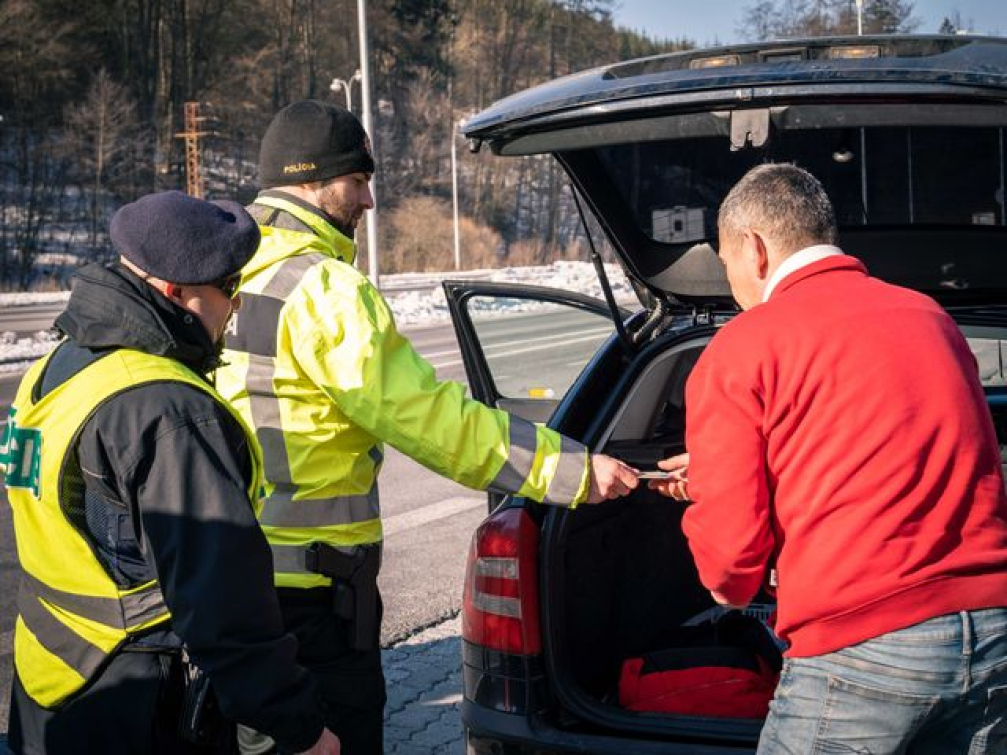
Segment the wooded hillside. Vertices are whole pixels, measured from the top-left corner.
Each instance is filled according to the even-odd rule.
[[[203,195],[248,201],[255,193],[255,164],[259,139],[274,111],[297,98],[318,98],[346,104],[345,90],[329,90],[334,78],[349,81],[353,109],[360,114],[361,91],[353,76],[358,67],[357,0],[4,0],[0,10],[0,288],[65,284],[51,279],[62,254],[84,259],[108,256],[107,221],[118,206],[150,191],[185,187],[184,103],[198,102]],[[368,0],[375,127],[372,137],[378,162],[379,246],[381,271],[448,269],[453,265],[451,209],[451,141],[459,119],[527,86],[595,65],[692,46],[688,39],[656,40],[612,25],[613,0]],[[579,254],[577,223],[565,181],[551,160],[502,160],[470,153],[458,142],[463,267],[528,264]],[[779,20],[794,12],[795,0],[750,5],[750,19],[765,19],[752,36],[796,31]],[[905,25],[912,3],[889,0],[883,4],[906,12],[892,28]],[[837,6],[837,23],[847,0],[821,0],[800,6]]]

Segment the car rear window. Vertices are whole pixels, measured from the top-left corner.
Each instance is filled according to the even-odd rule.
[[[691,243],[716,239],[716,213],[727,191],[751,168],[765,161],[794,162],[811,171],[821,180],[834,203],[840,227],[927,226],[1006,226],[1005,205],[1005,128],[998,126],[885,126],[879,127],[809,128],[773,132],[763,147],[732,150],[729,138],[724,134],[601,146],[597,148],[602,163],[642,232],[659,243]]]

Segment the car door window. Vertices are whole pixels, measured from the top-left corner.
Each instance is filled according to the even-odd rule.
[[[613,322],[600,314],[565,305],[507,297],[475,295],[466,304],[490,374],[501,397],[500,405],[530,419],[545,421],[593,355],[614,330]]]

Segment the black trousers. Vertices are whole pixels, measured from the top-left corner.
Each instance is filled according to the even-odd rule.
[[[104,755],[203,755],[223,750],[210,750],[187,743],[179,737],[178,726],[183,690],[180,668],[169,656],[156,653],[127,652],[116,655],[91,686],[57,711],[46,710],[28,696],[16,674],[12,684],[8,739],[9,748],[19,755],[63,755],[67,753],[94,753]]]
[[[332,593],[329,588],[303,589],[279,588],[278,593],[286,629],[298,639],[298,661],[316,677],[324,701],[326,726],[341,739],[343,755],[383,755],[383,720],[386,697],[384,676],[382,671],[380,649],[377,642],[372,650],[362,651],[352,649],[349,644],[349,623],[334,614],[332,606]]]

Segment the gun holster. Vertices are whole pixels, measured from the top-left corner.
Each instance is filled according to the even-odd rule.
[[[377,578],[381,562],[381,548],[379,544],[355,546],[351,554],[323,543],[313,543],[306,549],[305,563],[307,570],[330,577],[333,582],[333,612],[350,623],[350,646],[357,650],[369,650],[377,647],[380,633],[380,608]]]

